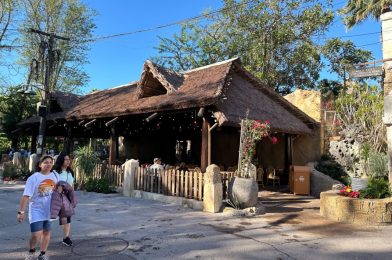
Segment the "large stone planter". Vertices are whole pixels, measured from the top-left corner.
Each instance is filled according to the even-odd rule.
[[[233,201],[238,200],[239,203],[241,208],[255,207],[257,203],[258,199],[258,186],[256,182],[253,178],[246,178],[236,177],[232,179],[232,180],[229,184],[228,191],[228,195],[230,200]]]
[[[338,195],[336,191],[330,191],[326,192],[322,192],[320,196],[320,214],[325,217],[332,220],[342,222],[347,222],[364,225],[388,225],[392,224],[392,198],[380,199],[355,199]]]

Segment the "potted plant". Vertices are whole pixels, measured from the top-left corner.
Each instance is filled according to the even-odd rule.
[[[238,176],[233,179],[229,185],[228,194],[230,201],[238,201],[241,208],[252,207],[257,204],[258,190],[258,186],[256,180],[256,166],[252,164],[252,160],[255,154],[257,141],[270,136],[270,123],[267,121],[244,119],[241,122],[241,132],[239,154]],[[277,141],[276,137],[271,137],[272,143],[276,143]]]

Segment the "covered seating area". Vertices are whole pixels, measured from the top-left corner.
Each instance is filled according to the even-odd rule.
[[[241,65],[241,61],[237,58],[179,73],[166,69],[149,61],[145,62],[140,79],[134,82],[82,96],[53,92],[51,104],[57,108],[49,115],[46,132],[48,136],[61,136],[64,140],[64,148],[71,153],[78,138],[96,138],[108,140],[108,164],[121,164],[127,159],[139,159],[140,164],[151,164],[154,157],[160,157],[165,164],[175,168],[183,161],[189,169],[204,171],[208,165],[213,163],[221,166],[224,171],[235,171],[238,164],[238,154],[240,134],[240,121],[244,118],[268,120],[279,143],[273,145],[267,138],[257,144],[256,158],[258,170],[258,181],[263,185],[279,185],[287,182],[287,175],[290,164],[304,164],[309,161],[317,160],[320,154],[316,152],[319,145],[319,124],[267,86],[262,85],[259,80],[245,70]],[[40,117],[33,117],[19,124],[20,134],[32,136],[32,150],[34,150]],[[64,96],[69,100],[64,103]]]

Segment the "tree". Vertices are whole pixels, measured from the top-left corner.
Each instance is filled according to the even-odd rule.
[[[334,103],[339,121],[339,125],[342,129],[356,134],[358,141],[362,143],[366,142],[375,150],[379,152],[384,152],[386,147],[385,128],[382,122],[383,110],[383,97],[378,86],[369,86],[366,84],[359,85],[354,83],[350,85],[350,91],[345,93],[341,93]]]
[[[193,22],[183,25],[179,34],[175,34],[172,38],[162,38],[157,49],[160,55],[152,59],[160,64],[178,70],[185,70],[239,56],[245,67],[267,85],[282,93],[289,93],[295,88],[312,88],[318,79],[320,70],[322,65],[318,46],[311,37],[323,34],[333,19],[333,12],[327,9],[329,2],[312,0],[272,0],[268,1],[224,0],[222,12],[209,15],[207,20]]]
[[[373,17],[375,19],[381,19],[382,31],[383,60],[386,60],[385,65],[385,71],[383,80],[384,94],[384,115],[383,120],[387,130],[388,161],[389,181],[390,185],[392,185],[392,110],[391,112],[392,104],[392,71],[387,68],[391,66],[392,54],[392,47],[389,43],[385,43],[386,40],[392,39],[392,31],[389,29],[392,25],[390,6],[392,5],[392,0],[376,0],[372,1],[368,0],[367,1],[361,0],[349,0],[345,7],[341,10],[347,27],[350,28],[360,23],[369,17]]]
[[[3,53],[10,51],[12,48],[12,38],[9,34],[9,28],[12,23],[15,12],[16,5],[15,1],[11,0],[0,0],[0,66],[4,66],[7,65],[4,60],[6,60],[2,57],[6,54]],[[6,77],[0,74],[0,91],[4,92],[5,86]]]
[[[7,30],[10,24],[12,15],[14,10],[14,2],[11,0],[0,0],[0,45],[5,38]]]
[[[26,96],[17,92],[22,89],[19,85],[15,87],[9,87],[6,94],[0,96],[0,104],[1,126],[2,130],[5,134],[8,139],[12,141],[12,147],[16,148],[18,143],[19,138],[17,134],[12,132],[17,128],[17,123],[18,123],[32,116],[33,116],[38,100],[38,96]]]
[[[69,41],[56,41],[57,56],[55,54],[55,64],[52,77],[50,83],[50,90],[61,90],[67,92],[81,91],[77,89],[84,86],[88,80],[88,76],[83,69],[83,65],[87,62],[87,52],[89,49],[86,39],[91,38],[95,25],[93,21],[93,17],[95,13],[79,0],[27,0],[23,2],[23,14],[22,28],[33,28],[50,33],[52,32],[72,39]],[[43,36],[23,31],[23,35],[22,39],[25,47],[21,53],[21,57],[20,61],[24,66],[29,67],[32,59],[37,59],[41,69],[37,76],[40,83],[43,83],[43,61],[39,54],[39,47]]]
[[[346,5],[341,11],[345,23],[348,28],[351,28],[367,19],[367,18],[372,17],[377,20],[379,19],[382,13],[389,12],[392,4],[392,0],[372,0],[374,1],[366,0],[349,0]]]
[[[355,45],[351,40],[344,41],[340,39],[336,38],[332,38],[327,41],[322,48],[322,52],[325,57],[329,62],[330,67],[329,71],[337,74],[341,79],[345,80],[346,76],[346,68],[347,68],[355,64],[365,62],[373,58],[372,56],[372,52],[355,47]]]

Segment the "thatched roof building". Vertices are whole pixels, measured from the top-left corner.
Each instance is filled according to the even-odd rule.
[[[318,127],[318,123],[282,97],[269,87],[262,84],[242,67],[239,59],[236,58],[183,72],[175,72],[148,61],[144,65],[140,80],[113,88],[95,92],[82,97],[69,95],[68,100],[62,96],[54,96],[61,110],[50,116],[49,119],[56,119],[57,123],[62,120],[73,132],[74,136],[88,135],[107,138],[114,133],[110,131],[112,124],[121,124],[121,135],[134,135],[136,127],[142,129],[148,116],[157,113],[163,121],[169,117],[181,121],[188,122],[188,127],[194,123],[194,134],[206,131],[214,124],[219,128],[238,129],[242,118],[261,119],[270,121],[273,131],[282,134],[311,136],[315,133],[314,129]],[[38,124],[37,117],[21,122],[20,126],[32,126]],[[202,112],[203,120],[194,116],[198,112]],[[85,123],[93,128],[86,132]],[[157,124],[157,128],[151,130],[159,130],[162,125]],[[171,124],[170,129],[181,126]]]

